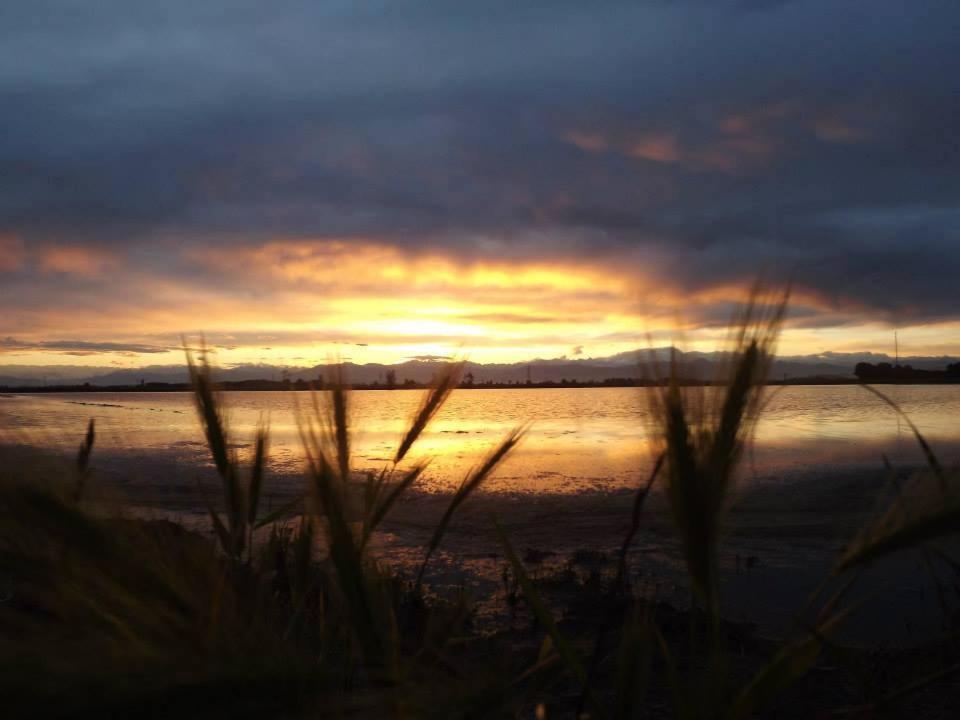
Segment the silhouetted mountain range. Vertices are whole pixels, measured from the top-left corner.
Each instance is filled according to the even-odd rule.
[[[560,382],[566,380],[582,382],[600,382],[616,378],[639,378],[665,374],[671,348],[657,348],[652,350],[633,351],[600,358],[574,358],[538,359],[527,362],[486,364],[468,363],[468,372],[473,373],[474,383],[524,383],[529,378],[533,382]],[[94,386],[135,385],[141,382],[180,383],[188,381],[186,370],[183,365],[155,365],[132,369],[96,368],[77,366],[0,366],[0,386],[12,387],[45,384],[89,384]],[[771,379],[811,377],[853,378],[856,363],[880,363],[893,361],[889,355],[873,353],[830,353],[816,355],[778,357],[773,367]],[[398,385],[409,379],[418,383],[429,382],[444,361],[435,359],[416,359],[392,365],[344,363],[348,378],[353,382],[365,384],[385,382],[388,371],[395,373]],[[246,364],[218,369],[216,376],[221,381],[269,380],[315,380],[329,371],[328,366],[290,367],[261,364]],[[716,377],[723,354],[716,352],[676,352],[682,375],[687,378],[707,380]],[[947,364],[957,362],[958,357],[902,357],[900,362],[922,370],[943,370]],[[663,370],[656,373],[658,363]]]

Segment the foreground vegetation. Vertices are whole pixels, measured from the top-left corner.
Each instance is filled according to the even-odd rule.
[[[386,467],[361,477],[352,469],[350,395],[341,377],[297,412],[307,462],[303,494],[275,512],[262,513],[270,429],[258,429],[249,461],[240,463],[205,356],[188,357],[196,405],[221,485],[220,498],[209,503],[211,535],[195,534],[171,522],[137,520],[107,510],[88,479],[96,438],[92,422],[69,477],[44,478],[27,469],[4,466],[0,494],[0,695],[8,717],[210,717],[494,717],[687,718],[808,717],[829,712],[863,717],[902,712],[935,688],[938,713],[947,713],[957,699],[951,677],[960,667],[953,631],[927,652],[878,659],[834,643],[835,632],[860,608],[850,597],[863,568],[905,548],[922,552],[941,592],[960,592],[957,573],[949,587],[935,567],[959,568],[938,543],[960,528],[956,472],[946,470],[917,431],[928,467],[838,558],[833,573],[811,599],[798,599],[796,631],[775,648],[721,617],[719,554],[736,472],[763,405],[762,392],[786,303],[750,304],[730,341],[729,374],[718,391],[669,383],[654,394],[661,453],[636,492],[629,529],[612,572],[564,581],[564,602],[558,608],[553,577],[533,578],[495,517],[489,521],[507,564],[504,598],[521,620],[494,633],[475,632],[466,595],[435,598],[423,580],[459,510],[523,438],[524,427],[511,431],[480,465],[467,473],[432,532],[416,575],[401,578],[373,549],[374,533],[427,468],[406,460],[422,434],[460,380],[461,366],[452,364],[428,392]],[[689,609],[668,608],[645,597],[626,568],[633,539],[642,526],[645,501],[655,482],[664,487],[693,598]],[[824,663],[844,669],[823,680]],[[657,375],[676,377],[675,368],[652,368]]]

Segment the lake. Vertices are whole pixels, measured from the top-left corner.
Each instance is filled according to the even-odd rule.
[[[490,516],[500,517],[519,547],[562,560],[584,550],[614,553],[629,522],[632,492],[650,470],[652,459],[650,389],[622,388],[463,390],[455,391],[406,462],[432,459],[427,473],[406,501],[399,504],[378,539],[380,549],[399,567],[414,567],[452,488],[512,427],[531,422],[525,442],[457,516],[434,566],[434,586],[474,586],[481,597],[498,583],[500,563],[490,529]],[[741,470],[738,498],[730,514],[723,556],[727,612],[759,620],[774,631],[788,625],[799,598],[819,583],[843,545],[889,497],[889,479],[884,470],[884,455],[905,477],[924,460],[908,424],[878,398],[858,386],[789,386],[767,389],[767,403]],[[73,393],[0,396],[0,443],[51,450],[70,462],[91,418],[96,419],[95,478],[139,508],[156,513],[175,513],[181,521],[204,529],[208,523],[199,487],[216,499],[218,483],[209,460],[189,393]],[[247,452],[258,422],[270,422],[271,462],[266,494],[269,506],[283,501],[302,489],[302,455],[297,429],[297,408],[309,409],[310,394],[295,392],[226,392],[233,443],[241,455]],[[354,468],[379,469],[388,463],[423,391],[359,391],[352,394]],[[960,456],[960,386],[884,386],[948,466]],[[649,502],[632,563],[659,596],[679,604],[686,598],[664,498],[655,492]],[[883,625],[885,636],[898,641],[917,640],[938,630],[934,593],[924,589],[923,571],[908,562],[894,576],[881,574],[863,588],[877,590],[914,620],[911,626]],[[737,560],[756,557],[758,570],[742,574]],[[860,634],[868,638],[877,631],[866,610]]]
[[[485,488],[486,492],[536,494],[571,493],[632,487],[651,467],[650,389],[624,388],[460,390],[455,392],[409,456],[410,462],[431,457],[431,466],[419,489],[446,492],[514,426],[532,423],[523,444]],[[908,424],[879,399],[858,386],[791,386],[767,389],[767,402],[743,471],[748,482],[778,482],[840,469],[881,469],[883,453],[893,462],[913,466],[923,460]],[[83,436],[89,418],[96,420],[96,452],[106,469],[154,474],[150,466],[170,463],[200,467],[209,465],[191,396],[187,393],[73,393],[65,394],[9,395],[0,398],[0,441],[49,448],[71,455]],[[297,405],[304,413],[310,410],[309,392],[230,392],[224,394],[234,444],[243,455],[261,421],[270,423],[272,467],[282,489],[298,474],[302,459],[296,421]],[[378,469],[389,460],[421,398],[422,390],[356,391],[352,397],[354,467]],[[950,460],[960,444],[960,385],[884,387],[935,448]]]

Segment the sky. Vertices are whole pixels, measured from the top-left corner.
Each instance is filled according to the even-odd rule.
[[[713,0],[609,2],[263,2],[11,0],[0,4],[0,366],[75,365],[131,367],[182,362],[181,344],[203,334],[223,364],[264,363],[306,366],[336,358],[370,363],[465,354],[477,362],[602,356],[670,341],[691,349],[712,350],[758,274],[775,284],[793,278],[793,296],[780,350],[792,354],[892,350],[894,329],[909,355],[960,355],[960,51],[960,2]]]

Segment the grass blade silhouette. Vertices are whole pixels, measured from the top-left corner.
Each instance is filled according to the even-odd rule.
[[[489,476],[521,440],[526,431],[525,427],[518,427],[509,432],[505,439],[501,443],[486,459],[481,465],[467,476],[458,488],[436,528],[428,544],[427,550],[416,579],[415,586],[419,591],[425,571],[434,552],[438,548],[454,514],[460,506]]]
[[[217,472],[220,478],[227,521],[226,525],[229,541],[224,550],[228,555],[239,558],[246,540],[244,528],[246,514],[244,510],[243,494],[237,473],[236,464],[230,448],[227,425],[220,402],[214,387],[206,346],[201,344],[200,363],[196,362],[191,351],[184,342],[184,346],[193,392],[194,401]],[[218,536],[224,537],[215,523]]]
[[[810,629],[805,636],[783,647],[753,678],[739,694],[732,706],[728,717],[732,720],[746,720],[765,707],[807,673],[816,661],[829,635],[859,607],[855,605],[836,612],[822,622],[815,628]]]
[[[404,458],[428,424],[446,401],[452,392],[460,383],[465,365],[465,362],[456,362],[446,366],[423,399],[417,411],[394,456],[394,464],[399,464]]]
[[[369,538],[402,495],[422,474],[427,467],[427,463],[422,463],[414,467],[407,472],[403,476],[380,503],[376,506],[366,524],[361,542],[361,547],[365,546]]]
[[[588,703],[597,717],[603,717],[587,681],[587,674],[583,664],[570,642],[560,631],[551,613],[533,583],[516,553],[506,533],[498,521],[494,520],[494,528],[501,546],[533,613],[550,638],[562,661],[581,688],[588,699]]]
[[[913,548],[925,542],[960,533],[960,499],[950,498],[946,500],[941,499],[932,507],[909,517],[900,509],[892,508],[862,534],[841,557],[836,566],[836,572],[842,572],[863,565],[903,549]]]
[[[82,498],[87,480],[89,476],[89,463],[95,440],[95,421],[91,418],[88,423],[87,431],[85,437],[78,450],[76,461],[77,478],[75,492],[75,501],[79,503]]]
[[[871,385],[862,383],[861,387],[876,396],[889,406],[907,423],[923,452],[929,468],[939,482],[941,490],[946,490],[946,479],[944,471],[936,455],[927,441],[910,418],[895,401]]]
[[[643,701],[648,685],[652,661],[653,637],[648,610],[636,602],[629,612],[623,627],[620,645],[617,656],[614,692],[614,708],[613,717],[617,720],[632,720],[643,715]]]
[[[630,546],[639,529],[642,509],[653,485],[662,467],[665,455],[661,453],[657,458],[645,484],[637,491],[632,510],[631,525],[621,547],[615,584],[618,589],[626,581],[627,557]]]
[[[839,573],[867,564],[898,551],[917,547],[936,539],[960,533],[960,494],[950,480],[929,444],[914,423],[893,400],[871,386],[863,385],[864,388],[888,404],[909,426],[926,459],[927,469],[937,481],[939,492],[936,496],[918,496],[908,505],[904,494],[896,481],[888,460],[884,458],[888,473],[893,478],[896,495],[889,508],[851,543],[837,562],[834,572]]]
[[[247,499],[247,522],[253,528],[256,523],[261,492],[263,485],[263,479],[265,472],[266,459],[269,451],[269,433],[266,426],[261,425],[256,432],[254,453]]]
[[[760,305],[760,290],[755,288],[740,318],[734,325],[732,345],[729,354],[730,376],[709,398],[702,390],[699,396],[693,396],[682,388],[682,379],[675,353],[671,357],[669,381],[665,388],[653,394],[653,412],[658,424],[664,451],[664,482],[671,512],[693,588],[711,618],[717,618],[718,550],[723,516],[731,494],[734,474],[756,419],[761,396],[761,387],[767,376],[787,303],[787,293],[770,305]]]
[[[265,527],[274,523],[286,516],[294,514],[297,510],[298,506],[302,508],[305,496],[302,492],[280,507],[270,512],[252,524],[254,529],[259,529]]]
[[[367,589],[362,559],[353,537],[336,474],[322,455],[311,466],[311,479],[317,502],[318,509],[322,511],[322,516],[317,518],[326,531],[328,551],[335,570],[339,588],[344,596],[345,602],[353,621],[351,625],[359,640],[365,657],[369,665],[374,668],[381,668],[384,658],[377,623]]]

